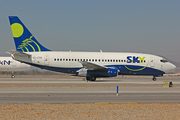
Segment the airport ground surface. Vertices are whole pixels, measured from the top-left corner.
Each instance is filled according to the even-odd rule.
[[[180,77],[166,77],[158,78],[157,81],[152,81],[150,77],[123,77],[110,78],[98,79],[94,82],[88,82],[79,77],[49,76],[17,76],[13,79],[8,76],[0,76],[0,118],[3,119],[180,119]],[[167,88],[163,88],[163,81],[173,82],[173,87]],[[117,97],[117,86],[119,86],[119,92]]]

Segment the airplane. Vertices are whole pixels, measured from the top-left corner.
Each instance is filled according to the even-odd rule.
[[[156,55],[140,53],[118,52],[102,52],[104,51],[96,52],[83,52],[61,51],[52,51],[40,44],[30,32],[20,20],[17,16],[9,16],[9,19],[13,37],[15,42],[16,50],[9,50],[13,59],[43,69],[64,73],[68,73],[74,76],[86,77],[86,81],[94,81],[98,78],[109,77],[115,77],[119,75],[148,75],[153,76],[153,81],[155,81],[157,76],[159,77],[168,72],[175,69],[176,67],[175,65],[169,62],[164,58]]]
[[[13,71],[22,71],[30,69],[30,65],[18,62],[18,61],[12,59],[12,57],[0,57],[0,71],[12,71],[11,78],[14,78],[15,77],[13,73],[15,72]]]

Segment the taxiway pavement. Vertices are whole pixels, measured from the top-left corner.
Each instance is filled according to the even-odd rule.
[[[131,102],[138,103],[180,103],[180,77],[168,78],[160,78],[156,81],[152,81],[151,78],[123,78],[119,77],[113,78],[99,79],[94,82],[89,82],[85,81],[78,77],[18,77],[14,78],[4,77],[0,77],[0,104],[9,103],[16,103],[20,104],[33,103],[80,103],[121,103]],[[174,86],[170,88],[163,88],[163,81],[171,81]],[[117,86],[119,86],[118,97],[117,94]]]

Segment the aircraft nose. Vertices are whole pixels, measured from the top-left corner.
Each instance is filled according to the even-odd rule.
[[[169,63],[166,64],[163,68],[163,69],[165,73],[168,73],[174,70],[176,67],[175,65],[169,62]]]
[[[176,66],[174,64],[170,63],[169,69],[172,70],[176,69]]]
[[[173,63],[171,66],[173,70],[177,68],[176,67]]]

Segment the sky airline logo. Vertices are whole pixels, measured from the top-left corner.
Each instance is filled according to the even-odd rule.
[[[127,63],[143,63],[146,57],[134,56],[127,56]]]
[[[23,41],[22,41],[21,45],[19,45],[17,49],[21,49],[24,53],[24,47],[28,53],[29,51],[30,50],[26,47],[30,46],[33,50],[35,52],[36,51],[34,47],[32,46],[35,46],[31,44],[35,44],[37,46],[39,53],[41,50],[38,44],[32,40],[32,37],[34,36],[30,36],[30,38],[28,38]]]
[[[1,61],[0,59],[0,65],[10,65],[11,63],[10,59],[9,61],[3,60]]]
[[[145,62],[145,58],[147,57],[133,56],[127,56],[127,63],[140,63],[140,64]],[[136,69],[134,69],[134,66],[130,65],[124,65],[126,69],[128,69],[130,71],[139,71],[144,70],[149,64],[149,60],[146,66],[136,66]]]

